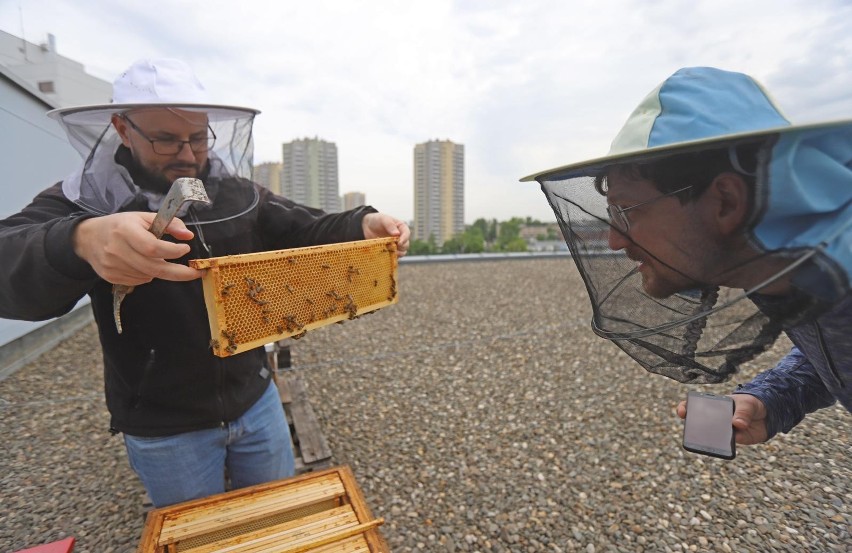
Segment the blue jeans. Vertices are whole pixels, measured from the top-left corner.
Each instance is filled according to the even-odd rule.
[[[155,507],[159,507],[225,492],[225,467],[234,489],[288,477],[294,475],[294,459],[289,429],[281,402],[275,385],[272,381],[266,392],[247,412],[237,419],[220,427],[163,437],[139,437],[125,434],[124,439],[131,467],[139,476]]]

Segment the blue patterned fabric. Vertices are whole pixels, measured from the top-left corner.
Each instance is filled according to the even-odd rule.
[[[660,111],[654,120],[647,143],[650,148],[727,135],[790,126],[789,122],[780,112],[763,88],[747,75],[706,67],[680,69],[664,82],[657,93]]]
[[[763,402],[767,410],[767,425],[770,438],[779,432],[787,433],[809,413],[831,405],[837,400],[852,413],[852,341],[849,336],[852,325],[852,295],[830,311],[813,320],[784,330],[795,346],[773,369],[763,372],[748,383],[737,388],[733,393],[745,393],[755,396]],[[759,307],[769,301],[784,301],[779,299],[771,300],[765,297],[753,298]]]

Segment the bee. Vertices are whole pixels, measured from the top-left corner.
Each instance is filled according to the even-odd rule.
[[[305,298],[306,301],[308,305],[314,305],[314,302],[309,298]]]
[[[288,257],[287,260],[288,263],[291,264],[296,264],[296,259],[292,257]]]
[[[378,280],[373,280],[373,286],[376,287],[378,286]]]
[[[332,290],[332,291],[326,293],[326,296],[330,297],[338,301],[342,300],[343,299],[336,291]]]
[[[218,350],[220,348],[220,344],[218,340],[212,338],[209,342],[209,347],[214,350]]]
[[[292,294],[293,293],[293,289],[287,284],[284,285],[284,286],[287,291]]]
[[[300,339],[306,335],[307,331],[303,331],[300,333],[292,336],[290,337],[294,340],[296,340]]]
[[[329,269],[331,268],[330,265],[324,264],[323,265],[322,263],[321,268],[325,269]]]
[[[348,317],[350,320],[355,318],[357,314],[357,308],[351,295],[347,295],[348,302],[344,305],[343,309],[348,312],[349,316]]]
[[[221,295],[224,296],[228,296],[230,292],[230,289],[234,287],[234,283],[229,283],[224,285],[221,291]]]
[[[279,325],[276,326],[276,329],[277,333],[282,334],[283,334],[285,329],[284,328],[283,326],[279,324]]]
[[[352,283],[352,276],[360,274],[359,270],[354,268],[350,265],[348,268],[347,273],[347,278],[348,282]]]

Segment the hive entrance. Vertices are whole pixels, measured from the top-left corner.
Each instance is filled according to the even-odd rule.
[[[211,333],[211,348],[217,356],[224,357],[245,351],[282,338],[299,336],[312,329],[353,318],[397,302],[397,272],[396,239],[392,237],[294,249],[192,260],[188,264],[197,269],[208,269],[202,280]]]

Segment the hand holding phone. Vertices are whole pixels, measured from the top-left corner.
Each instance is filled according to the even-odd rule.
[[[735,458],[735,435],[732,419],[735,407],[732,398],[704,392],[690,391],[687,396],[687,412],[684,426],[683,447],[687,451],[730,460]]]

